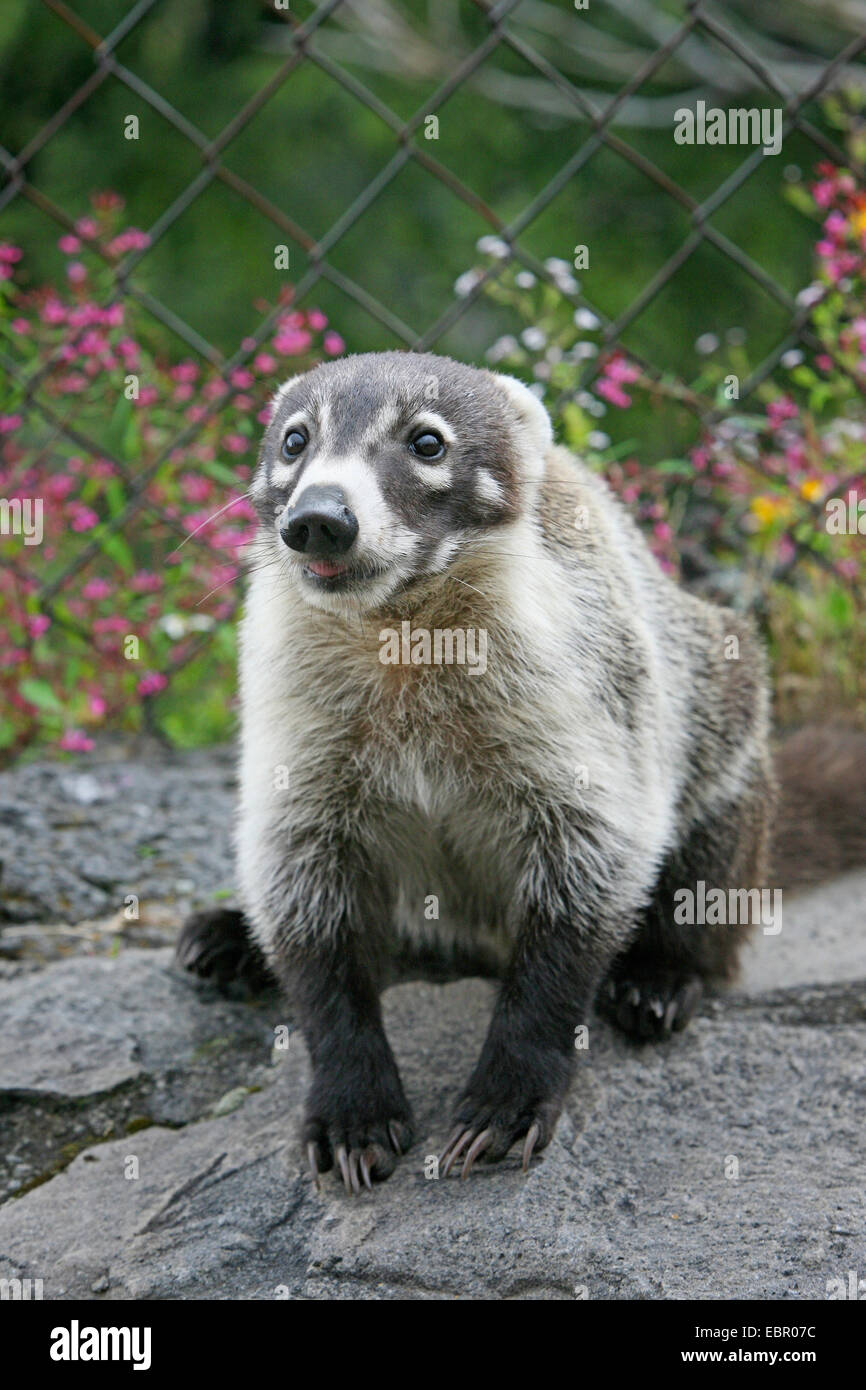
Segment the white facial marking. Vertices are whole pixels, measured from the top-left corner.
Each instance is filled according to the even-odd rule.
[[[412,459],[412,468],[414,476],[428,489],[432,491],[445,491],[449,489],[452,483],[452,470],[449,465],[433,462],[425,464],[416,459]]]
[[[450,447],[456,442],[456,436],[450,425],[436,412],[425,410],[420,412],[412,419],[412,434],[426,428],[438,432],[442,437],[446,445]]]
[[[453,535],[444,538],[439,544],[431,557],[428,568],[431,573],[438,573],[446,568],[459,549],[459,538]]]
[[[389,440],[399,420],[399,410],[394,404],[388,403],[377,414],[373,422],[366,427],[361,434],[358,443],[359,450],[365,450],[374,446],[383,444]]]
[[[475,486],[478,497],[495,505],[501,505],[504,500],[504,493],[501,485],[488,470],[480,468],[476,474]]]

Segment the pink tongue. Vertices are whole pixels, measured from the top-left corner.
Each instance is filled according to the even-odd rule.
[[[307,566],[311,571],[319,577],[333,577],[343,572],[344,567],[325,560],[310,560]]]

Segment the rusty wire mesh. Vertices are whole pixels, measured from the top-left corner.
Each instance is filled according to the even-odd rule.
[[[809,87],[794,94],[775,71],[699,0],[690,0],[678,22],[668,21],[668,34],[616,94],[592,100],[510,25],[521,0],[470,0],[485,19],[487,34],[407,120],[397,114],[366,85],[317,46],[317,38],[347,0],[324,0],[303,22],[288,10],[275,10],[290,34],[290,51],[266,82],[212,139],[117,58],[118,45],[151,16],[161,0],[138,0],[109,33],[98,33],[63,0],[41,0],[68,32],[68,44],[85,46],[92,54],[93,72],[16,155],[0,145],[0,212],[16,199],[25,199],[64,232],[73,232],[76,218],[47,195],[29,175],[35,157],[103,84],[117,81],[166,120],[197,153],[202,169],[148,229],[148,246],[114,262],[96,242],[92,248],[110,265],[113,289],[108,304],[133,299],[167,330],[224,376],[247,362],[272,331],[278,308],[265,315],[233,353],[226,355],[180,315],[137,282],[136,271],[197,198],[215,181],[234,191],[306,255],[307,268],[294,287],[294,303],[302,304],[323,281],[353,301],[388,331],[394,345],[414,351],[435,349],[482,295],[487,280],[518,264],[546,282],[551,272],[522,242],[525,233],[569,181],[603,148],[641,171],[662,197],[676,201],[691,225],[685,240],[618,317],[611,318],[581,289],[570,296],[575,308],[586,307],[600,320],[602,347],[617,346],[626,330],[647,310],[701,245],[709,244],[783,310],[787,326],[774,347],[740,385],[741,399],[747,399],[794,346],[819,347],[809,328],[809,311],[744,250],[713,225],[713,216],[742,188],[765,156],[760,147],[751,150],[710,196],[700,200],[614,130],[621,107],[697,32],[737,57],[784,110],[784,134],[797,129],[824,159],[851,166],[848,154],[807,116],[807,108],[832,86],[837,74],[866,50],[866,36],[857,35],[824,66]],[[380,119],[393,138],[393,155],[319,239],[223,161],[224,153],[280,87],[304,64],[316,68],[323,84],[332,83]],[[508,222],[419,139],[423,126],[500,46],[511,51],[559,94],[592,133],[564,158],[558,173]],[[508,255],[482,273],[469,293],[440,304],[431,324],[418,331],[403,321],[397,311],[328,260],[334,249],[410,162],[445,187],[507,244]],[[77,426],[74,412],[58,410],[39,390],[55,362],[45,362],[24,380],[16,363],[1,354],[0,365],[20,380],[26,405],[44,421],[43,452],[61,435],[90,457],[106,457],[106,447]],[[131,475],[127,464],[107,453],[128,484],[128,500],[122,511],[107,522],[108,531],[120,532],[153,510],[144,494],[148,481],[174,452],[190,445],[220,404],[214,400],[205,417],[183,429],[152,461]],[[66,567],[38,588],[40,607],[50,615],[55,596],[100,552],[100,540],[84,540]],[[678,381],[679,401],[707,426],[719,415],[716,404]],[[591,385],[601,356],[586,364],[577,391]],[[657,366],[629,349],[649,378],[659,374]],[[205,635],[182,656],[184,665],[209,638]]]

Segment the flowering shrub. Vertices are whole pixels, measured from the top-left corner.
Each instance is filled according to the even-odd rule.
[[[751,370],[737,335],[725,361],[715,334],[703,334],[695,344],[701,371],[688,387],[653,376],[619,350],[605,349],[598,317],[568,300],[581,289],[566,261],[550,260],[545,264],[554,284],[542,283],[527,270],[490,276],[484,290],[530,324],[518,337],[501,337],[487,353],[492,365],[532,378],[554,416],[564,441],[599,469],[641,522],[664,569],[704,583],[714,596],[766,613],[781,666],[818,676],[826,642],[846,697],[866,700],[866,639],[855,609],[866,579],[866,197],[848,170],[821,164],[810,187],[795,186],[791,195],[801,210],[821,222],[812,282],[797,297],[813,346],[784,353],[775,380],[766,380],[754,394],[748,411],[739,406],[739,384]],[[652,463],[635,456],[632,442],[616,448],[600,422],[611,412],[627,414],[637,404],[658,408],[709,399],[711,422],[683,456]],[[488,268],[509,251],[496,237],[478,242]],[[457,291],[466,294],[480,281],[480,270],[462,276]]]
[[[223,377],[214,366],[168,358],[134,299],[118,302],[111,297],[112,266],[148,241],[137,228],[118,229],[123,202],[113,193],[94,196],[92,212],[58,242],[66,261],[66,287],[22,288],[22,251],[0,244],[0,348],[8,365],[0,389],[0,650],[0,747],[14,752],[38,736],[69,750],[88,751],[99,726],[154,723],[183,743],[226,734],[233,681],[235,584],[239,551],[251,534],[255,514],[245,494],[269,397],[279,381],[345,349],[322,313],[293,310],[287,296],[268,344],[243,343],[252,360]],[[183,430],[191,437],[174,448]],[[24,384],[37,382],[31,398]]]

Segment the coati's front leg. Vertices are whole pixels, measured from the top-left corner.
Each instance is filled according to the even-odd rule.
[[[299,845],[285,860],[276,881],[271,884],[264,913],[260,904],[254,913],[265,945],[270,966],[287,993],[289,1005],[307,1043],[312,1067],[312,1083],[306,1100],[303,1141],[313,1178],[337,1164],[347,1191],[356,1193],[393,1173],[399,1155],[407,1151],[413,1139],[413,1119],[383,1026],[379,997],[388,903],[360,854],[329,835],[324,843]]]
[[[595,991],[612,958],[622,949],[634,927],[634,916],[624,895],[616,894],[617,863],[607,862],[606,885],[594,884],[580,872],[581,862],[591,862],[582,845],[566,847],[549,863],[547,845],[532,856],[532,866],[527,876],[530,886],[522,908],[522,924],[477,1064],[457,1106],[453,1131],[440,1158],[440,1174],[445,1177],[460,1160],[464,1179],[477,1159],[499,1160],[522,1138],[524,1172],[533,1153],[542,1150],[551,1140],[575,1070],[575,1029],[587,1022]]]

